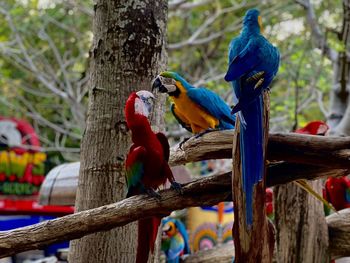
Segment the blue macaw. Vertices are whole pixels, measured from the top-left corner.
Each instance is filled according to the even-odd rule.
[[[173,102],[171,110],[178,122],[186,129],[192,133],[197,134],[216,129],[222,130],[227,129],[233,129],[235,124],[235,116],[232,115],[230,107],[224,102],[222,98],[212,91],[202,87],[196,88],[191,85],[177,73],[168,71],[166,71],[159,74],[153,82],[153,89],[157,89],[163,93],[167,93],[171,98]]]
[[[189,240],[187,232],[185,227],[180,220],[168,217],[162,220],[162,229],[163,233],[162,238],[162,245],[161,247],[165,254],[167,259],[166,262],[169,263],[176,263],[180,262],[180,257],[186,254],[190,254]]]
[[[264,170],[263,147],[264,143],[263,104],[263,100],[262,91],[267,89],[278,71],[280,57],[278,49],[271,44],[261,33],[262,27],[261,18],[257,9],[249,9],[243,20],[243,28],[240,35],[231,41],[229,49],[229,64],[227,72],[224,79],[231,82],[233,87],[236,100],[232,113],[238,112],[241,124],[240,139],[241,162],[242,164],[243,187],[246,197],[246,217],[247,225],[250,226],[253,221],[253,210],[252,206],[253,198],[253,188],[255,184],[262,180]]]

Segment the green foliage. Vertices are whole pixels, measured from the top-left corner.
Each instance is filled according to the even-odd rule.
[[[73,107],[80,107],[82,113],[86,104],[86,96],[81,90],[85,88],[82,84],[85,80],[88,53],[91,40],[91,18],[81,13],[78,9],[67,5],[63,2],[37,1],[8,1],[0,4],[0,60],[0,82],[1,88],[0,115],[28,119],[36,128],[43,145],[52,147],[58,144],[60,148],[70,147],[79,148],[83,127],[79,122],[78,116],[74,116]]]
[[[247,9],[257,6],[262,12],[266,37],[279,48],[282,55],[280,70],[271,90],[271,130],[276,131],[291,131],[298,121],[297,126],[301,126],[312,120],[325,118],[320,105],[327,109],[332,78],[332,64],[313,43],[309,26],[305,17],[305,10],[294,1],[246,1],[216,0],[193,8],[170,10],[168,22],[168,43],[169,56],[168,69],[178,72],[191,83],[205,86],[215,91],[227,100],[228,104],[232,104],[230,97],[231,91],[230,85],[224,81],[222,76],[226,72],[228,46],[232,38],[239,34],[243,17]],[[91,18],[84,9],[92,10],[90,1],[79,1],[79,6],[73,7],[65,2],[9,0],[0,5],[2,9],[8,10],[18,34],[23,40],[23,46],[36,65],[38,72],[48,74],[55,87],[65,90],[67,86],[67,81],[73,85],[73,98],[76,98],[79,80],[85,78],[88,63],[87,59],[92,37],[91,28]],[[39,129],[40,135],[45,141],[52,142],[58,139],[63,147],[79,147],[80,139],[69,134],[80,135],[83,129],[74,116],[70,99],[65,99],[50,92],[38,78],[38,74],[29,68],[21,51],[19,44],[15,42],[16,35],[6,16],[0,13],[0,83],[1,87],[0,114],[29,119]],[[338,37],[333,31],[340,30],[342,21],[342,4],[341,0],[329,1],[313,1],[316,15],[322,32],[327,32],[326,36],[330,46],[338,51],[343,51],[345,47],[339,42]],[[42,117],[59,126],[72,125],[66,128],[70,133],[57,135],[57,130],[31,117],[28,112],[38,112]],[[168,109],[166,114],[167,130],[172,131],[180,128]],[[66,63],[66,76],[62,70],[53,47]],[[83,107],[87,107],[85,94],[78,104]],[[190,1],[186,4],[196,4],[202,1]]]

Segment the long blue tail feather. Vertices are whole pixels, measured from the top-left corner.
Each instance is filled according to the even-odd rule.
[[[245,121],[246,125],[241,125],[240,136],[240,151],[242,166],[243,189],[246,197],[246,222],[248,226],[251,226],[253,222],[253,191],[254,187],[263,177],[264,168],[263,161],[264,163],[263,155],[264,135],[263,128],[264,130],[263,119],[263,95],[260,95],[258,99],[257,99],[246,108],[243,108],[241,112]]]

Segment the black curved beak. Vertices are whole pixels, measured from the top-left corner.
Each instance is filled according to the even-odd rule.
[[[158,78],[160,77],[156,77],[156,78],[153,82],[152,87],[152,91],[156,89],[160,92],[163,93],[167,93],[168,91],[162,83],[160,79]]]

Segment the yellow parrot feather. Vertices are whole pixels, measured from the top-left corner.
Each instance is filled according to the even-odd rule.
[[[292,182],[294,182],[294,183],[310,194],[320,201],[328,208],[336,212],[338,211],[333,207],[333,205],[326,200],[319,194],[308,184],[306,180],[297,180]]]

